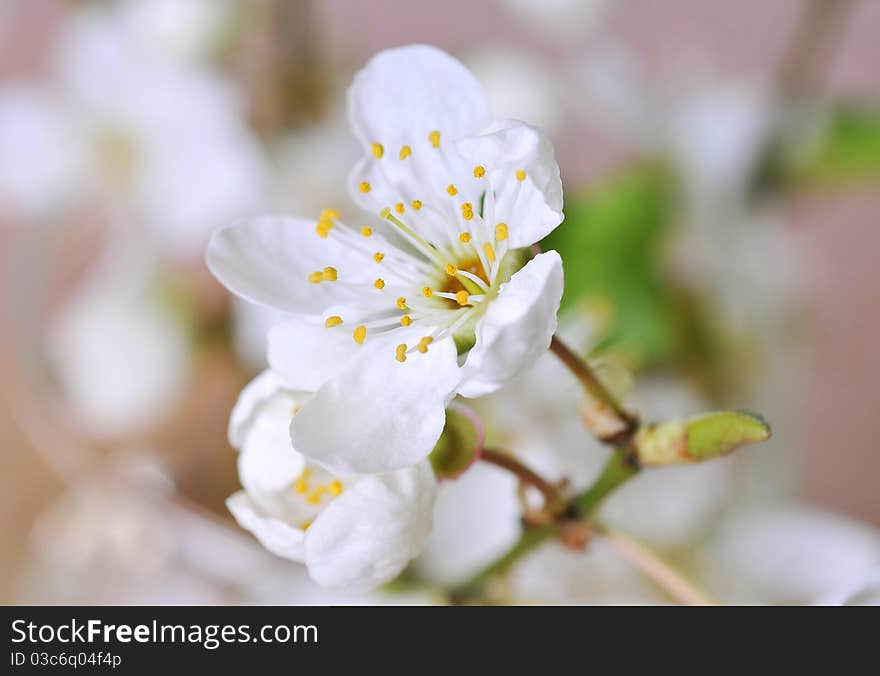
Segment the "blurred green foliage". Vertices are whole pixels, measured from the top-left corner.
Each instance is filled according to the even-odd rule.
[[[842,105],[834,111],[819,141],[804,163],[794,171],[797,178],[834,184],[860,182],[880,179],[880,108],[863,105]]]
[[[632,369],[671,367],[684,370],[693,375],[711,392],[721,387],[718,352],[721,348],[716,325],[697,292],[683,285],[667,264],[666,249],[676,223],[678,196],[677,184],[671,173],[659,164],[643,164],[616,173],[591,189],[566,195],[565,222],[542,242],[542,248],[559,250],[564,262],[566,283],[562,306],[565,311],[583,305],[603,319],[600,333],[594,340],[593,356],[610,349]]]

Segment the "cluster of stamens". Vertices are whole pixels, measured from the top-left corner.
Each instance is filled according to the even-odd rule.
[[[308,505],[315,506],[320,505],[323,499],[339,496],[343,490],[343,483],[338,479],[333,479],[325,484],[312,485],[313,470],[310,468],[305,468],[298,478],[293,483],[293,489],[295,493],[303,498]],[[302,530],[307,530],[312,521],[305,521],[299,525]]]
[[[453,334],[492,293],[500,262],[507,250],[508,226],[503,222],[492,223],[494,196],[488,186],[480,195],[464,196],[456,184],[450,183],[444,188],[438,186],[437,194],[444,192],[451,200],[434,203],[425,196],[395,203],[382,209],[378,215],[402,237],[418,255],[404,251],[390,243],[382,251],[369,244],[374,235],[372,227],[364,226],[357,231],[338,224],[339,213],[332,209],[323,210],[315,228],[320,238],[335,238],[346,246],[369,255],[380,268],[368,291],[374,293],[388,293],[396,300],[390,301],[388,311],[360,322],[351,330],[355,343],[364,344],[371,332],[382,333],[419,322],[432,329],[415,344],[399,343],[395,350],[395,358],[402,363],[412,352],[427,353],[431,343]],[[365,282],[354,283],[340,278],[337,268],[329,266],[308,274],[308,281],[315,284],[332,283],[368,288]],[[382,143],[374,142],[370,148],[375,162],[411,161],[414,151],[410,145],[400,147],[396,160],[388,155]],[[446,161],[441,148],[441,133],[433,130],[427,135],[428,152],[439,152],[441,161]],[[325,328],[336,329],[345,324],[345,319],[337,314],[325,318]],[[448,233],[445,241],[429,241],[421,233],[437,231]],[[474,179],[485,179],[489,173],[485,166],[477,165],[473,167]],[[370,193],[373,188],[368,181],[358,183],[359,192]],[[516,179],[520,183],[526,179],[526,171],[516,170]],[[434,229],[421,227],[417,223],[432,222]]]

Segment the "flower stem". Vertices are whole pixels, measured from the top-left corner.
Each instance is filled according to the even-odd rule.
[[[487,582],[493,577],[505,572],[522,557],[544,542],[559,535],[562,527],[560,521],[535,527],[524,528],[519,538],[510,549],[452,592],[452,597],[457,600],[479,598]],[[639,468],[630,461],[626,453],[620,450],[615,450],[600,475],[590,488],[575,497],[568,503],[565,512],[579,519],[591,516],[605,497],[637,472]],[[534,474],[524,466],[518,466],[517,473],[522,469]],[[482,459],[486,460],[486,450],[484,449]],[[490,457],[494,457],[494,453],[490,450]],[[535,475],[543,483],[547,483]]]
[[[509,454],[494,449],[484,448],[480,455],[480,460],[500,467],[512,473],[523,483],[533,487],[541,493],[545,501],[545,506],[552,510],[563,505],[562,500],[555,486],[550,483]]]
[[[552,523],[535,528],[524,528],[516,542],[501,556],[451,592],[451,596],[455,601],[460,602],[481,598],[485,586],[492,578],[505,572],[522,557],[559,533],[559,525]]]
[[[551,340],[549,348],[572,373],[580,382],[589,395],[610,411],[611,416],[615,419],[619,430],[615,435],[616,438],[628,437],[634,432],[638,424],[636,417],[629,413],[611,392],[605,386],[587,362],[580,357],[565,344],[561,339],[554,335]]]
[[[606,496],[639,471],[638,465],[631,461],[627,454],[620,449],[616,449],[606,463],[600,475],[588,489],[573,498],[569,504],[570,511],[579,518],[588,518],[593,515]]]
[[[656,554],[629,536],[604,526],[594,526],[594,530],[608,541],[612,548],[667,592],[673,598],[684,605],[705,606],[718,604]]]

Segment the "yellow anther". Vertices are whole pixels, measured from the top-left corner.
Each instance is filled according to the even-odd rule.
[[[495,232],[496,239],[499,241],[505,241],[508,237],[508,227],[506,223],[501,222],[496,225]]]
[[[433,337],[427,336],[421,339],[417,345],[417,350],[421,353],[427,353],[428,349],[428,345],[433,342]]]
[[[365,193],[366,193],[370,192],[371,188],[371,186],[369,182],[364,181],[359,184],[359,188],[360,192]]]
[[[334,209],[330,208],[326,208],[322,210],[319,219],[321,221],[326,221],[339,219],[340,215],[338,211]]]
[[[433,294],[433,290],[430,286],[425,286],[422,291],[423,295],[428,298],[432,296]]]
[[[306,531],[312,525],[312,521],[311,520],[307,520],[302,522],[299,526],[301,530]]]
[[[525,170],[520,169],[516,171],[516,177],[518,181],[524,181],[527,175]]]
[[[399,160],[403,160],[412,155],[412,151],[409,145],[405,145],[400,148],[399,154]]]
[[[381,278],[377,278],[374,282],[374,286],[375,288],[380,290],[384,288],[385,286],[385,281]]]
[[[324,281],[337,281],[338,275],[337,270],[333,267],[327,266],[329,267],[325,267],[322,273],[322,277]]]
[[[399,309],[404,310],[407,308],[406,303],[406,298],[404,297],[399,297],[396,302],[396,305]]]
[[[343,324],[343,319],[339,316],[329,316],[325,321],[325,328],[331,328]]]
[[[294,483],[294,489],[296,493],[301,494],[307,493],[309,489],[309,485],[305,477],[299,477]]]
[[[313,284],[317,284],[322,282],[324,278],[323,272],[319,271],[311,272],[308,277],[308,281]]]
[[[473,208],[472,203],[466,202],[461,205],[461,209],[462,215],[465,220],[472,220],[474,216],[473,212]]]
[[[406,356],[407,344],[399,344],[396,348],[396,357],[397,361],[402,362],[406,362]]]
[[[306,467],[303,471],[299,477],[307,479],[311,477],[313,473],[313,469]]]
[[[320,220],[316,227],[316,232],[320,237],[325,238],[327,237],[329,233],[334,227],[332,222],[328,220]]]
[[[296,405],[292,407],[291,412],[291,416],[295,416],[301,409],[302,408],[300,405]]]
[[[486,257],[488,261],[493,262],[496,260],[496,255],[494,249],[491,244],[487,242],[484,245],[484,252]]]
[[[458,191],[454,184],[449,184],[446,189],[447,193],[451,196],[454,196],[458,194]]]
[[[468,292],[464,290],[460,290],[455,294],[457,302],[462,306],[468,305],[469,300],[469,296]]]
[[[395,206],[395,211],[399,214],[403,214],[405,210],[405,207],[403,203],[397,203]]]
[[[343,485],[341,481],[337,479],[335,479],[328,484],[328,489],[331,494],[337,496],[341,494],[343,489]]]
[[[383,157],[384,153],[383,145],[377,142],[373,142],[371,147],[374,158],[379,159]]]
[[[369,227],[365,226],[361,228],[361,234],[365,237],[370,237],[372,234],[372,229]]]
[[[417,211],[420,210],[422,206],[422,202],[419,200],[413,200],[411,204],[413,209]]]
[[[306,502],[310,504],[315,505],[319,504],[321,499],[321,493],[317,489],[306,497]]]
[[[454,264],[448,263],[445,267],[446,274],[453,277],[457,274],[458,270]]]
[[[429,133],[428,138],[431,144],[435,148],[439,148],[440,144],[440,132],[436,130]]]
[[[484,177],[486,173],[486,168],[480,165],[476,165],[473,170],[473,174],[475,178],[480,178]]]
[[[353,333],[353,337],[355,341],[359,344],[363,344],[366,336],[366,327],[362,325],[355,328]]]
[[[459,239],[461,243],[468,243],[471,239],[471,234],[467,232],[459,234]]]
[[[373,260],[377,263],[381,263],[385,256],[382,252],[378,252],[373,255]]]
[[[406,327],[410,326],[413,322],[412,318],[408,315],[403,315],[400,320],[400,324],[405,327]]]

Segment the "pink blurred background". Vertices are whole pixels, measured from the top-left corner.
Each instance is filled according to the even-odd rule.
[[[432,43],[456,54],[484,45],[503,46],[536,56],[563,76],[572,61],[588,57],[612,38],[626,44],[657,77],[675,70],[683,60],[705,60],[718,79],[745,77],[769,82],[776,74],[803,7],[802,0],[719,2],[672,0],[661,2],[608,0],[601,14],[601,28],[550,32],[519,18],[501,0],[448,0],[442,3],[377,0],[367,3],[326,0],[313,5],[325,58],[348,72],[381,48],[416,42]],[[876,444],[880,396],[880,274],[876,265],[880,246],[880,187],[875,182],[845,193],[812,191],[787,200],[786,223],[795,246],[805,255],[812,340],[802,421],[803,447],[797,451],[796,492],[808,500],[880,526],[880,453]],[[188,437],[186,406],[199,407],[201,435],[185,460],[168,453],[189,496],[221,513],[223,499],[235,482],[232,456],[202,472],[203,459],[225,448],[226,416],[248,374],[208,353],[196,367],[198,384],[184,398],[181,410],[157,436],[172,450],[181,437]],[[5,404],[0,407],[0,551],[0,602],[11,598],[11,576],[36,514],[62,487],[33,449],[37,441],[24,435]],[[880,98],[880,3],[865,1],[853,3],[821,79],[822,91],[829,96]],[[0,10],[0,85],[12,78],[41,71],[45,51],[61,18],[60,3],[53,0],[12,1]],[[629,158],[630,149],[583,118],[569,105],[555,139],[564,182],[574,184],[593,182]],[[0,373],[0,386],[9,394],[21,385],[6,352]],[[15,235],[0,213],[0,248],[6,248]],[[205,303],[225,303],[217,288],[207,293]],[[1,308],[4,323],[11,320],[10,308]]]

